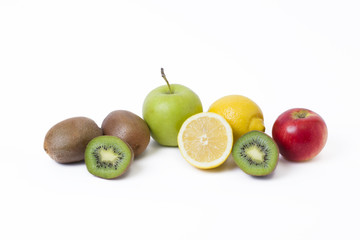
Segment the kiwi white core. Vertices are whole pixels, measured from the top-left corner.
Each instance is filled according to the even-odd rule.
[[[115,163],[117,160],[119,156],[114,152],[113,148],[111,148],[106,150],[104,149],[100,149],[99,154],[101,159],[99,159],[103,162],[111,163]]]
[[[264,161],[265,157],[265,153],[259,149],[255,146],[253,146],[249,147],[249,148],[245,150],[247,155],[251,157],[254,162],[258,163],[262,163]]]

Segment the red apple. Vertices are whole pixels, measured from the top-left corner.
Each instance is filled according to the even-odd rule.
[[[310,110],[302,108],[293,108],[295,109],[290,109],[281,114],[274,123],[272,131],[272,135],[279,148],[281,155],[286,159],[290,161],[301,162],[309,160],[313,158],[321,152],[326,143],[328,134],[326,124],[320,115]]]

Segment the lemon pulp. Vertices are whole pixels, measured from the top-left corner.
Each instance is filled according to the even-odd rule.
[[[191,117],[185,121],[180,130],[178,137],[179,149],[185,159],[192,165],[199,168],[207,169],[216,167],[222,164],[226,160],[232,149],[233,140],[231,127],[224,118],[217,114],[211,113],[200,113]]]

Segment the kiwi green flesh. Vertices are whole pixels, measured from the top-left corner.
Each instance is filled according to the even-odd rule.
[[[118,177],[125,173],[134,158],[134,154],[132,150],[126,142],[117,137],[113,136],[100,136],[91,140],[87,146],[85,152],[85,163],[89,172],[94,175],[103,178],[110,179]]]
[[[257,176],[264,176],[268,175],[273,172],[277,165],[279,156],[279,151],[277,146],[273,139],[265,133],[258,131],[252,131],[245,134],[237,140],[234,145],[232,153],[235,163],[246,173],[250,175]]]

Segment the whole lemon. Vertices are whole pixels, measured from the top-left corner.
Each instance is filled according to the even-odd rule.
[[[238,138],[249,131],[256,130],[264,132],[265,131],[263,114],[259,106],[255,102],[248,98],[240,95],[229,95],[219,99],[212,104],[209,109],[209,112],[213,112],[222,115],[228,122],[231,126],[233,131],[234,144]]]

